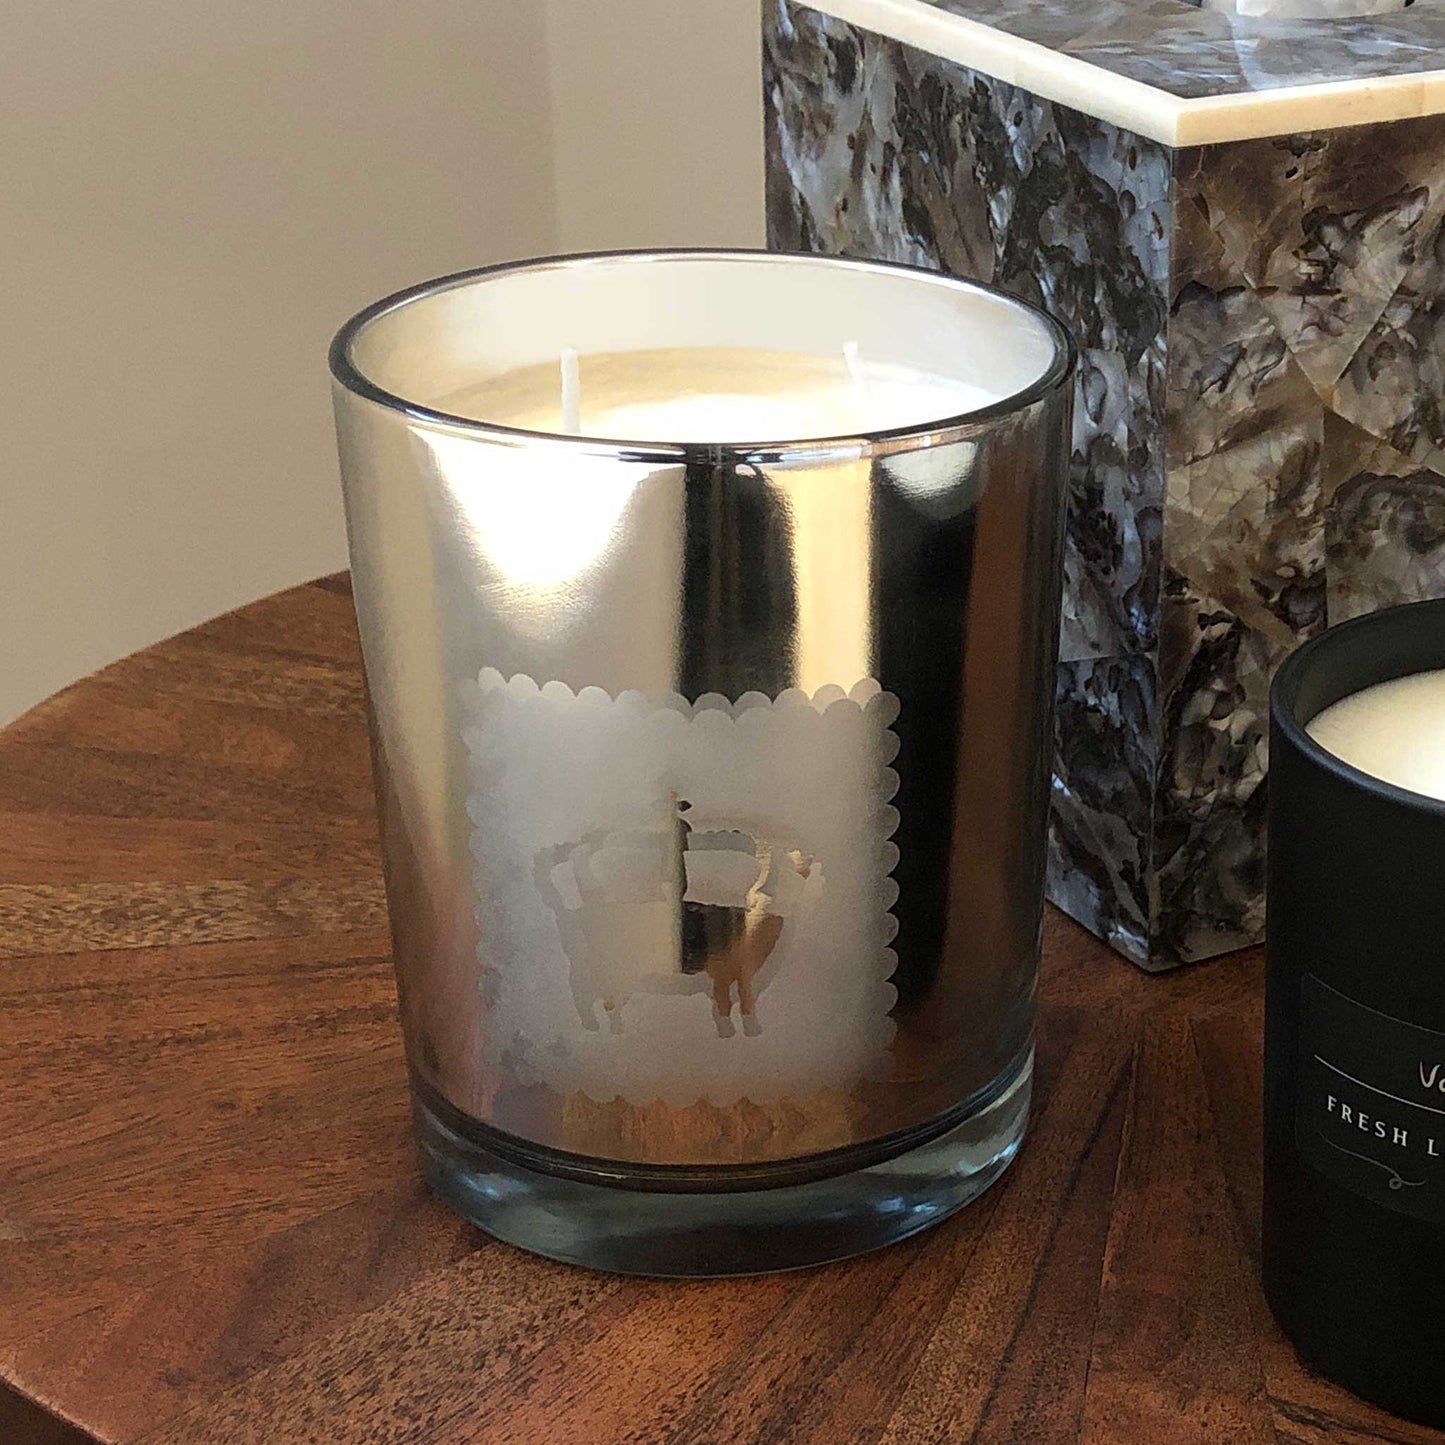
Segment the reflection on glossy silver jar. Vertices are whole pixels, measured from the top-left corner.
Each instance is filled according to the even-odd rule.
[[[372,306],[343,328],[331,353],[354,582],[373,717],[375,767],[403,1024],[427,1176],[441,1195],[491,1233],[542,1253],[603,1268],[670,1274],[746,1272],[839,1258],[910,1234],[978,1195],[1013,1158],[1027,1121],[1049,783],[1047,767],[1069,444],[1070,343],[1046,316],[988,289],[905,267],[750,253],[688,252],[581,257],[480,271],[424,285]]]

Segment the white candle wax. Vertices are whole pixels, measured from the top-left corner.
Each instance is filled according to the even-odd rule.
[[[853,435],[924,425],[980,409],[1003,398],[998,391],[900,365],[872,363],[841,348],[837,357],[735,348],[676,348],[566,357],[565,364],[518,368],[475,383],[437,401],[439,409],[474,420],[538,431],[633,442],[784,442]]]
[[[1318,714],[1308,726],[1308,734],[1325,749],[1360,770],[1389,783],[1434,798],[1445,800],[1445,669],[1406,676],[1375,685],[1343,699]]]

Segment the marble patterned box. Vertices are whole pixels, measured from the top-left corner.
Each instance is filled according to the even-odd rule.
[[[819,0],[813,5],[764,0],[769,236],[773,247],[900,259],[989,280],[1048,307],[1071,326],[1082,350],[1061,660],[1050,894],[1064,909],[1146,968],[1162,969],[1238,947],[1261,937],[1268,682],[1275,663],[1302,638],[1360,611],[1445,591],[1445,0],[1423,0],[1396,14],[1346,20],[1245,21],[1173,0]]]

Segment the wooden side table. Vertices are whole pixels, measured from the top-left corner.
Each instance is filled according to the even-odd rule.
[[[849,1263],[786,1276],[698,1283],[616,1279],[538,1260],[487,1240],[425,1194],[413,1158],[370,797],[360,668],[347,583],[337,577],[269,598],[124,661],[52,699],[0,735],[0,1372],[0,1438],[8,1444],[83,1438],[41,1414],[34,1401],[105,1441],[359,1445],[590,1442],[1001,1442],[1415,1442],[1445,1438],[1389,1418],[1305,1373],[1271,1322],[1256,1280],[1262,962],[1249,954],[1163,977],[1144,977],[1057,915],[1049,920],[1040,1017],[1040,1076],[1032,1135],[1006,1179],[964,1214],[905,1244]]]

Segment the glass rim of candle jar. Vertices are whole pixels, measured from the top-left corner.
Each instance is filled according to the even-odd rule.
[[[1042,400],[1069,382],[1077,364],[1077,347],[1069,332],[1046,310],[992,285],[905,263],[754,249],[710,247],[602,250],[499,263],[450,273],[403,288],[365,307],[342,325],[330,345],[329,364],[334,381],[352,394],[423,423],[497,441],[555,445],[578,452],[667,465],[728,455],[762,463],[789,459],[894,455],[970,439]],[[1052,351],[1033,379],[994,401],[966,411],[897,426],[782,441],[677,442],[621,439],[518,427],[456,414],[404,395],[369,376],[355,353],[366,332],[420,302],[468,287],[526,273],[545,273],[585,267],[669,265],[691,263],[731,263],[901,278],[951,294],[985,298],[1039,326]]]
[[[1309,724],[1331,705],[1375,686],[1424,672],[1445,669],[1445,597],[1392,606],[1339,623],[1301,645],[1280,664],[1271,691],[1271,711],[1276,727],[1310,763],[1341,781],[1390,803],[1445,820],[1445,801],[1387,781],[1348,762],[1316,740],[1308,731]],[[1325,698],[1300,718],[1302,694],[1313,676],[1347,680],[1347,686],[1325,683]]]

